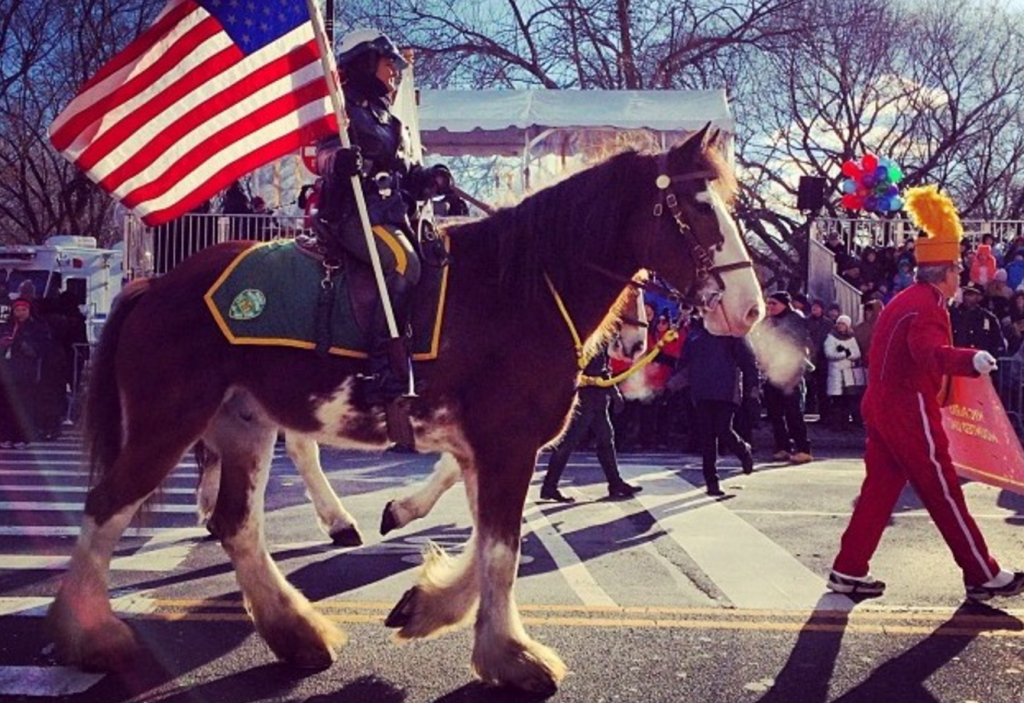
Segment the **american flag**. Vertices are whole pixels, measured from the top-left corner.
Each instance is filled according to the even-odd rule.
[[[304,0],[170,0],[153,25],[91,78],[49,128],[52,145],[104,189],[138,213],[150,227],[172,220],[206,201],[240,177],[281,156],[295,152],[310,141],[337,130],[312,25]]]

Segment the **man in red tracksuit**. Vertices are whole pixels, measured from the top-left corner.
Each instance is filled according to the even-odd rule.
[[[876,324],[869,355],[869,379],[861,410],[867,428],[866,477],[827,584],[832,591],[854,595],[881,596],[886,585],[869,574],[869,565],[900,494],[909,481],[941,533],[963,573],[968,599],[982,601],[997,596],[1014,596],[1024,591],[1024,573],[1004,570],[990,554],[980,530],[968,510],[949,452],[949,443],[942,426],[940,407],[948,375],[973,376],[990,373],[997,365],[989,352],[953,347],[947,303],[959,288],[959,219],[955,219],[956,236],[920,238],[917,244],[917,282],[897,295],[883,310]],[[933,198],[944,199],[955,218],[951,203],[932,186],[907,191],[908,211],[923,201],[934,203]],[[948,235],[948,228],[914,219],[927,233],[936,230]]]

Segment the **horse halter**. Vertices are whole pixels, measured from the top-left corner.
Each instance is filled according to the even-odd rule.
[[[714,253],[722,250],[725,240],[720,230],[716,230],[716,236],[713,242],[702,243],[686,220],[677,196],[671,187],[675,183],[697,180],[703,180],[706,186],[710,180],[714,180],[718,175],[715,171],[707,170],[673,176],[668,173],[667,154],[663,152],[659,157],[659,174],[654,181],[660,196],[653,209],[653,217],[659,218],[669,212],[678,231],[689,245],[695,265],[695,277],[685,294],[681,294],[666,281],[662,282],[674,291],[678,300],[706,310],[713,310],[721,300],[726,288],[726,284],[721,274],[754,266],[751,260],[732,262],[718,265],[714,265]],[[715,281],[718,290],[702,292],[709,278]]]

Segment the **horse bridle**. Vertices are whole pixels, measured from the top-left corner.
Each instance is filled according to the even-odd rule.
[[[667,280],[662,283],[675,293],[672,297],[701,309],[710,310],[715,308],[727,288],[722,273],[754,267],[751,260],[739,261],[714,265],[714,251],[721,251],[725,240],[720,231],[716,230],[717,235],[714,241],[707,243],[701,242],[685,218],[676,193],[672,189],[672,184],[702,179],[706,187],[719,176],[716,171],[708,170],[672,176],[668,173],[667,154],[659,155],[659,174],[654,181],[660,196],[653,209],[653,217],[659,218],[666,214],[670,214],[678,231],[689,245],[695,266],[694,280],[684,295],[680,293]],[[703,292],[709,277],[715,281],[718,290]]]

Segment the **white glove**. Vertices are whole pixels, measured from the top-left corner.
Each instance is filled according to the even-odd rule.
[[[973,358],[973,365],[976,371],[983,375],[988,375],[998,368],[996,358],[986,351],[978,351]]]

